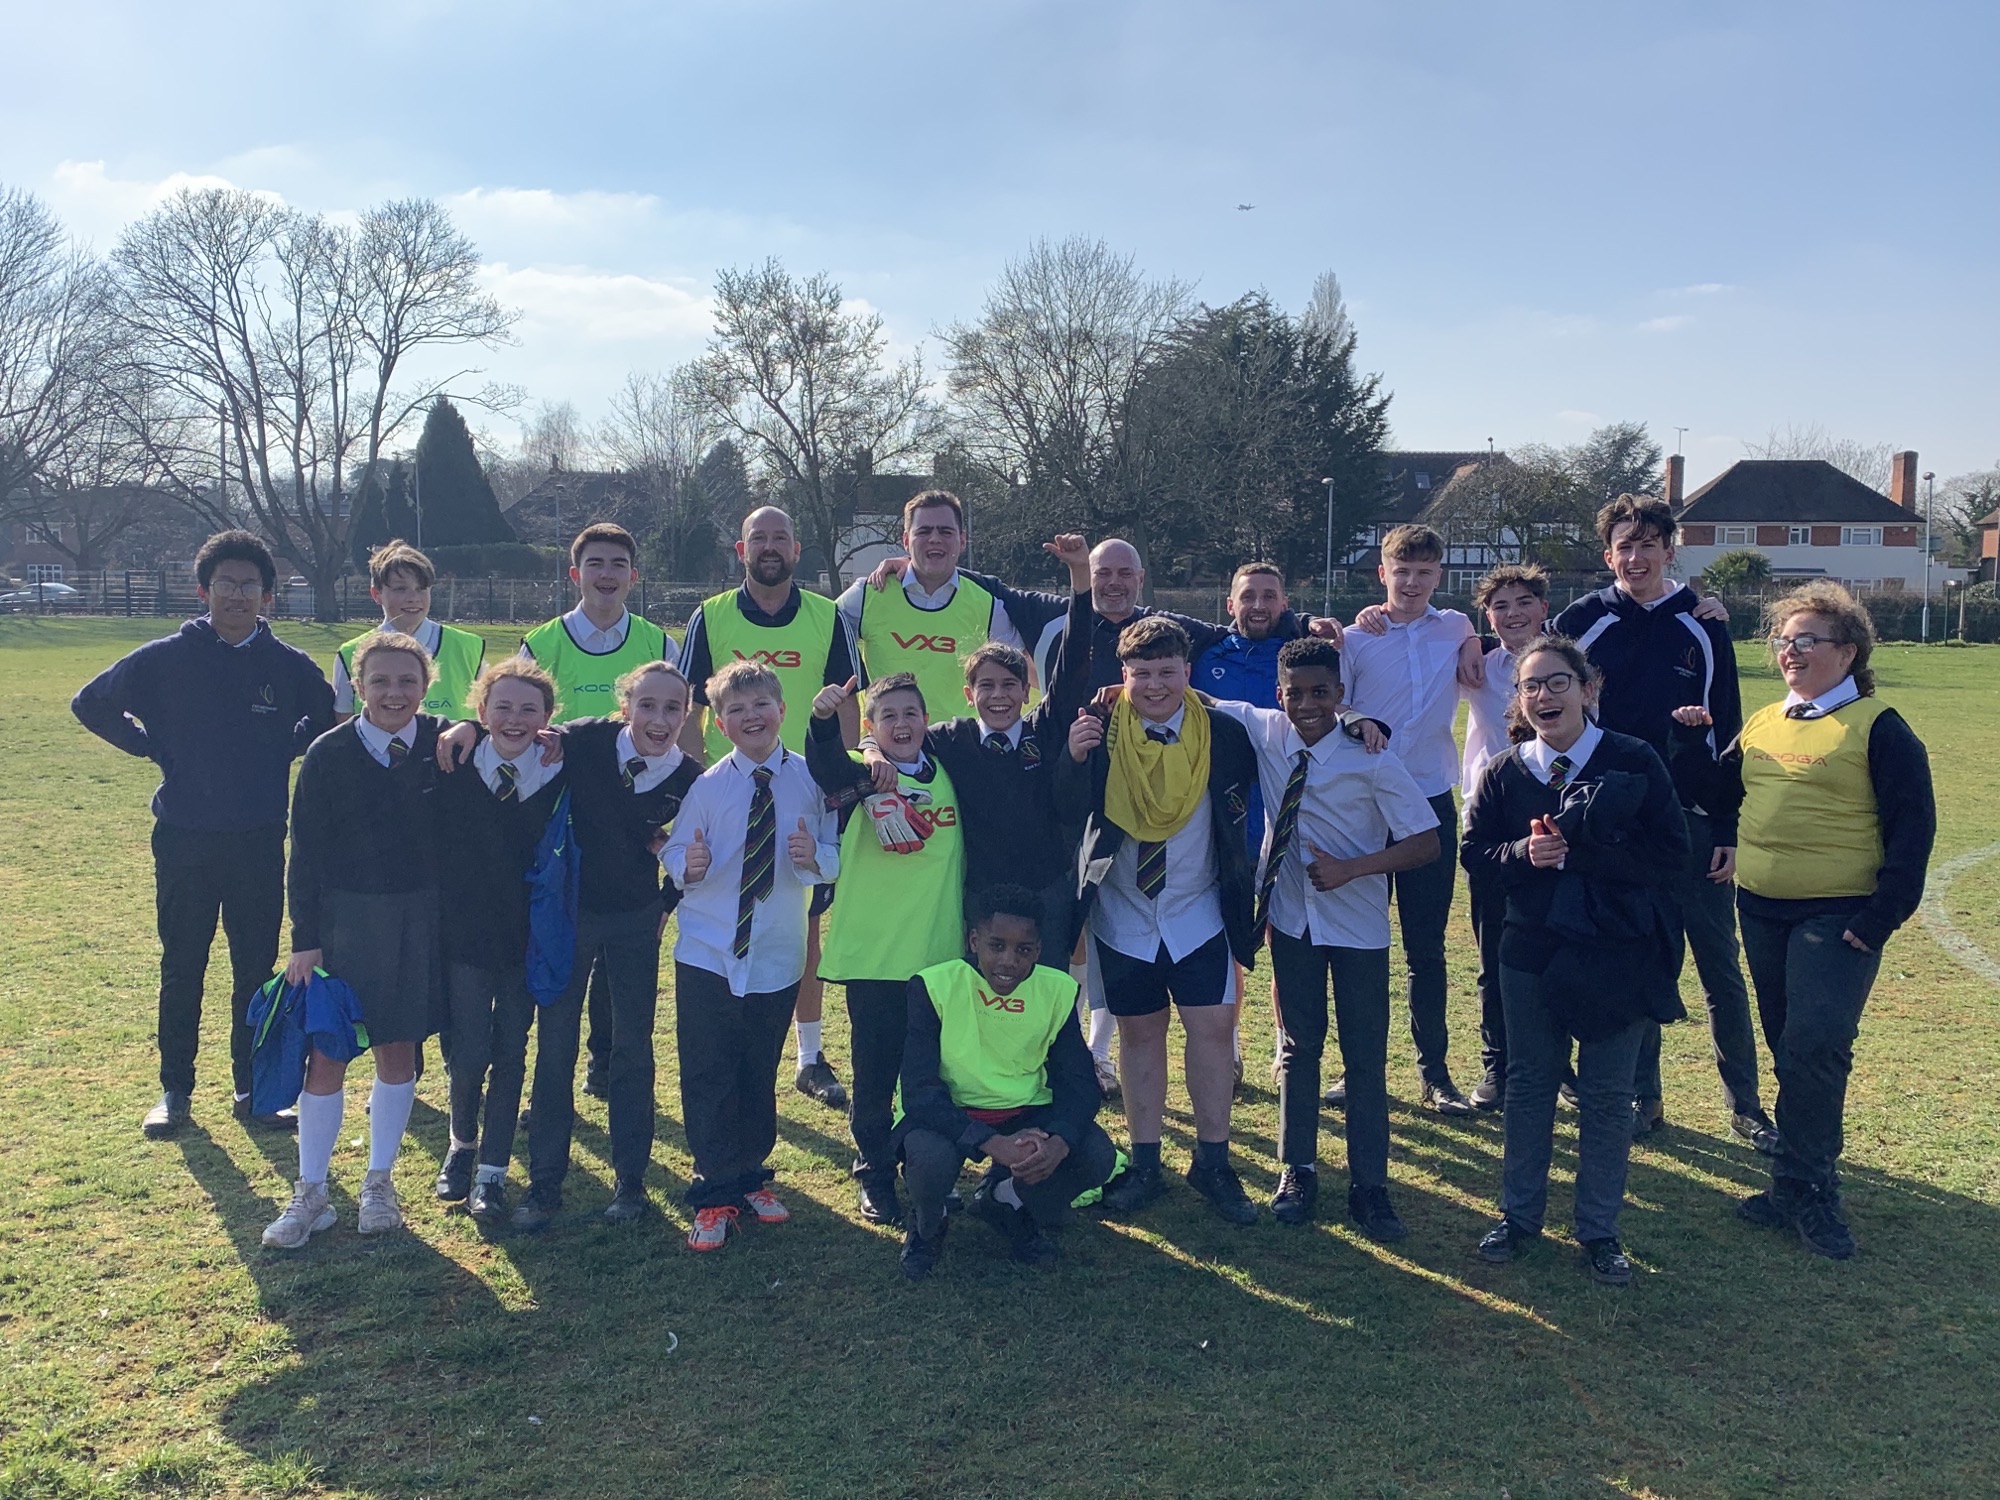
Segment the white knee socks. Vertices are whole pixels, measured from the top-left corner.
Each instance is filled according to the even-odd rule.
[[[328,1176],[331,1156],[338,1140],[344,1113],[344,1091],[338,1090],[330,1094],[301,1093],[297,1103],[299,1170],[301,1180],[312,1183],[324,1183]]]
[[[795,1033],[799,1066],[803,1067],[820,1060],[822,1053],[822,1022],[795,1021]]]
[[[401,1084],[387,1084],[378,1077],[374,1083],[370,1106],[370,1171],[382,1171],[392,1168],[413,1105],[415,1090],[414,1080]]]

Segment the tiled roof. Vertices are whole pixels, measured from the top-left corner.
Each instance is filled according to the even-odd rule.
[[[1692,493],[1678,516],[1683,523],[1743,522],[1880,524],[1911,521],[1915,514],[1823,460],[1769,460],[1743,459]]]

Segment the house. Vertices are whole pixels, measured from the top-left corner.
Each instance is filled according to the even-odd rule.
[[[2000,582],[2000,509],[1996,509],[1977,522],[1979,537],[1976,574],[1972,581],[1986,583]]]
[[[505,509],[503,515],[519,541],[533,545],[567,548],[575,534],[591,522],[610,521],[639,534],[648,531],[659,502],[642,480],[622,472],[553,470]]]
[[[1489,449],[1458,451],[1385,451],[1379,454],[1385,493],[1384,502],[1336,561],[1332,581],[1334,588],[1373,586],[1380,561],[1380,541],[1394,527],[1429,518],[1429,514],[1445,488],[1462,475],[1468,481],[1483,466],[1509,464],[1506,455]],[[1454,537],[1449,527],[1439,526],[1447,545],[1443,588],[1446,593],[1468,594],[1480,576],[1496,563],[1518,557],[1518,551],[1493,540]]]
[[[0,526],[0,576],[27,584],[65,582],[70,565],[69,554],[54,544],[59,539],[75,544],[74,527],[35,522],[17,521]]]
[[[1680,459],[1668,460],[1666,491],[1681,524],[1678,565],[1684,577],[1694,578],[1726,552],[1755,549],[1769,559],[1775,581],[1833,578],[1857,593],[1922,593],[1926,586],[1925,530],[1914,450],[1893,455],[1890,494],[1886,496],[1822,460],[1740,460],[1682,501]],[[1928,571],[1931,589],[1963,571],[1932,563]]]

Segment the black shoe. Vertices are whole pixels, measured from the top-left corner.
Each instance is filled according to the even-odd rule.
[[[1834,1260],[1845,1260],[1855,1257],[1858,1248],[1845,1219],[1837,1192],[1829,1189],[1819,1189],[1801,1206],[1795,1220],[1796,1229],[1807,1248],[1815,1254]]]
[[[862,1178],[858,1190],[858,1204],[862,1216],[866,1222],[882,1225],[900,1225],[903,1221],[903,1213],[893,1176],[881,1178]]]
[[[1559,1086],[1558,1095],[1560,1102],[1573,1110],[1580,1109],[1580,1100],[1573,1080],[1566,1080]]]
[[[191,1098],[188,1093],[168,1090],[142,1120],[142,1132],[148,1139],[169,1139],[191,1121]]]
[[[451,1147],[448,1152],[434,1186],[434,1192],[437,1199],[444,1202],[462,1202],[470,1195],[477,1151],[471,1147]]]
[[[1317,1171],[1313,1168],[1286,1165],[1282,1168],[1278,1188],[1271,1205],[1273,1216],[1280,1224],[1303,1225],[1314,1218],[1319,1184]]]
[[[1344,1109],[1347,1101],[1345,1074],[1335,1078],[1325,1089],[1322,1096],[1322,1103],[1331,1107]]]
[[[1782,1202],[1769,1190],[1756,1193],[1739,1200],[1735,1211],[1738,1218],[1761,1227],[1782,1229],[1792,1226],[1797,1216],[1795,1208]]]
[[[532,1129],[532,1104],[522,1108],[517,1118],[517,1131],[524,1135]]]
[[[651,1204],[642,1183],[634,1181],[622,1181],[617,1184],[613,1198],[602,1214],[609,1223],[627,1223],[637,1221],[651,1210]]]
[[[556,1218],[561,1206],[561,1194],[559,1189],[545,1189],[531,1184],[518,1206],[514,1209],[511,1219],[512,1228],[530,1233],[542,1231]]]
[[[1615,1236],[1584,1242],[1583,1248],[1590,1267],[1592,1279],[1599,1284],[1622,1288],[1630,1286],[1633,1276],[1632,1266]]]
[[[1348,1211],[1350,1219],[1359,1226],[1367,1237],[1379,1243],[1396,1243],[1407,1238],[1407,1230],[1392,1204],[1386,1188],[1380,1185],[1367,1187],[1355,1186],[1349,1190]]]
[[[1028,1219],[1030,1232],[1012,1246],[1011,1257],[1018,1263],[1038,1267],[1045,1267],[1053,1264],[1060,1259],[1059,1247],[1053,1238],[1045,1232],[1023,1210],[1022,1217]]]
[[[1645,1138],[1660,1129],[1665,1123],[1662,1099],[1639,1097],[1634,1100],[1632,1118],[1632,1139],[1636,1141]]]
[[[921,1237],[912,1226],[906,1231],[899,1257],[899,1266],[905,1279],[916,1282],[927,1278],[939,1259],[944,1236],[943,1232],[929,1238]]]
[[[235,1119],[250,1129],[276,1133],[285,1132],[296,1132],[297,1126],[296,1108],[289,1107],[266,1114],[253,1113],[250,1096],[245,1095],[234,1099],[232,1110]]]
[[[1162,1169],[1157,1166],[1144,1167],[1129,1165],[1103,1189],[1101,1207],[1114,1215],[1127,1215],[1135,1213],[1161,1198],[1168,1190]]]
[[[582,1092],[588,1096],[602,1100],[608,1100],[608,1063],[600,1064],[594,1059],[587,1064]]]
[[[849,1097],[835,1072],[823,1055],[808,1064],[801,1064],[795,1078],[795,1090],[830,1109],[843,1111],[848,1107]]]
[[[1480,1259],[1493,1264],[1505,1264],[1513,1260],[1522,1248],[1539,1237],[1539,1233],[1524,1230],[1516,1226],[1509,1220],[1502,1218],[1479,1240],[1476,1252]]]
[[[1471,1093],[1469,1101],[1474,1109],[1483,1113],[1498,1114],[1504,1112],[1505,1098],[1505,1080],[1503,1067],[1488,1067],[1482,1080]]]
[[[502,1179],[488,1179],[475,1182],[471,1190],[467,1204],[467,1210],[470,1216],[484,1227],[497,1227],[507,1220],[506,1186]]]
[[[1448,1076],[1436,1082],[1424,1082],[1421,1087],[1419,1101],[1422,1106],[1446,1118],[1470,1118],[1475,1111]]]
[[[1258,1210],[1248,1197],[1235,1171],[1227,1160],[1205,1166],[1198,1160],[1187,1169],[1186,1180],[1197,1193],[1209,1200],[1220,1217],[1231,1224],[1246,1225],[1256,1222]]]
[[[1731,1130],[1734,1135],[1748,1144],[1761,1155],[1775,1156],[1780,1146],[1780,1137],[1774,1126],[1760,1113],[1754,1114],[1739,1114],[1732,1117]]]

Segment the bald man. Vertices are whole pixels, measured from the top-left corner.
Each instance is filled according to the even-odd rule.
[[[831,599],[800,589],[792,578],[801,552],[793,519],[781,509],[766,505],[745,516],[735,548],[746,574],[740,587],[706,599],[690,617],[679,660],[696,704],[707,705],[706,682],[720,667],[742,659],[769,666],[782,683],[786,709],[780,740],[788,750],[803,755],[813,698],[824,685],[844,685],[857,675],[855,646]],[[816,892],[806,968],[795,1011],[799,1091],[832,1108],[845,1109],[848,1096],[823,1052],[821,1043],[822,989],[818,978],[820,914],[833,889],[827,885]],[[688,717],[682,732],[682,748],[701,764],[713,764],[731,752],[710,711]],[[850,748],[859,741],[859,713],[851,697],[839,710],[843,739]]]

